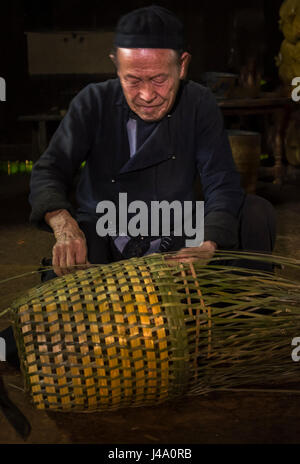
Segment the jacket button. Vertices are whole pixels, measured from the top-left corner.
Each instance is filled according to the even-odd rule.
[[[176,156],[174,155],[173,154],[171,158],[174,160],[176,159]]]
[[[111,182],[114,183],[117,181],[114,179],[112,179]]]

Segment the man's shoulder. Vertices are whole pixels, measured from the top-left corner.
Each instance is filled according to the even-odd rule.
[[[184,83],[184,89],[183,94],[185,98],[191,101],[195,104],[202,103],[202,105],[204,101],[208,103],[216,103],[216,100],[213,94],[210,89],[197,82],[190,80],[189,80]]]
[[[74,100],[79,103],[90,102],[96,101],[97,102],[102,101],[102,104],[108,96],[110,102],[118,101],[122,97],[122,92],[120,82],[118,78],[113,79],[109,79],[105,81],[101,82],[91,83],[84,87],[76,96]]]
[[[193,93],[199,95],[204,95],[207,91],[208,88],[199,83],[192,80],[188,80],[186,81],[185,82],[185,88],[189,93]]]

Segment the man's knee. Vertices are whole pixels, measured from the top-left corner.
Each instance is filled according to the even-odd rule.
[[[247,194],[245,200],[243,207],[243,212],[252,215],[256,216],[259,215],[263,216],[266,214],[270,215],[274,214],[275,216],[275,210],[273,206],[269,201],[264,198],[257,195],[251,194]]]
[[[252,194],[248,194],[245,199],[241,214],[240,223],[240,237],[242,248],[257,251],[265,251],[270,252],[274,249],[276,234],[276,213],[272,204],[264,198]]]

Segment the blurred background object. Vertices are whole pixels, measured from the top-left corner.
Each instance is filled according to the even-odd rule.
[[[229,98],[233,95],[235,86],[238,79],[238,75],[236,74],[216,72],[206,72],[201,75],[200,82],[204,85],[210,88],[214,94],[218,98]]]
[[[261,135],[255,132],[234,130],[229,130],[228,134],[233,156],[234,161],[241,176],[241,182],[243,187],[247,193],[255,194],[256,190],[258,175],[258,168],[260,163],[261,147]]]
[[[267,48],[266,42],[265,19],[264,11],[246,7],[235,10],[232,15],[229,22],[229,51],[227,67],[229,72],[234,72],[239,74],[239,88],[235,96],[244,97],[257,97],[260,91],[262,78],[264,71],[264,58]]]
[[[285,152],[286,158],[289,164],[293,166],[300,166],[300,110],[293,113],[286,131],[285,140]]]
[[[300,75],[300,4],[299,0],[284,0],[279,12],[280,16],[279,25],[284,37],[284,39],[281,45],[279,54],[276,59],[279,75],[282,82],[286,88],[286,93],[290,94],[291,88],[291,82],[293,78]]]

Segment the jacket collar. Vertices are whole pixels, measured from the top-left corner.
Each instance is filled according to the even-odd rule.
[[[119,172],[119,174],[124,174],[130,172],[139,170],[158,164],[170,158],[173,154],[172,143],[170,139],[170,125],[169,118],[165,117],[160,122],[145,142],[129,160],[124,165]]]
[[[174,156],[174,134],[176,134],[176,110],[179,104],[184,86],[184,82],[182,82],[178,91],[175,103],[171,111],[159,122],[157,126],[141,147],[137,151],[122,167],[119,171],[119,174],[123,174],[143,169],[160,163]],[[117,105],[125,110],[124,116],[126,119],[126,123],[129,116],[130,109],[125,98],[121,85],[119,80],[120,92],[116,100],[116,105]]]

